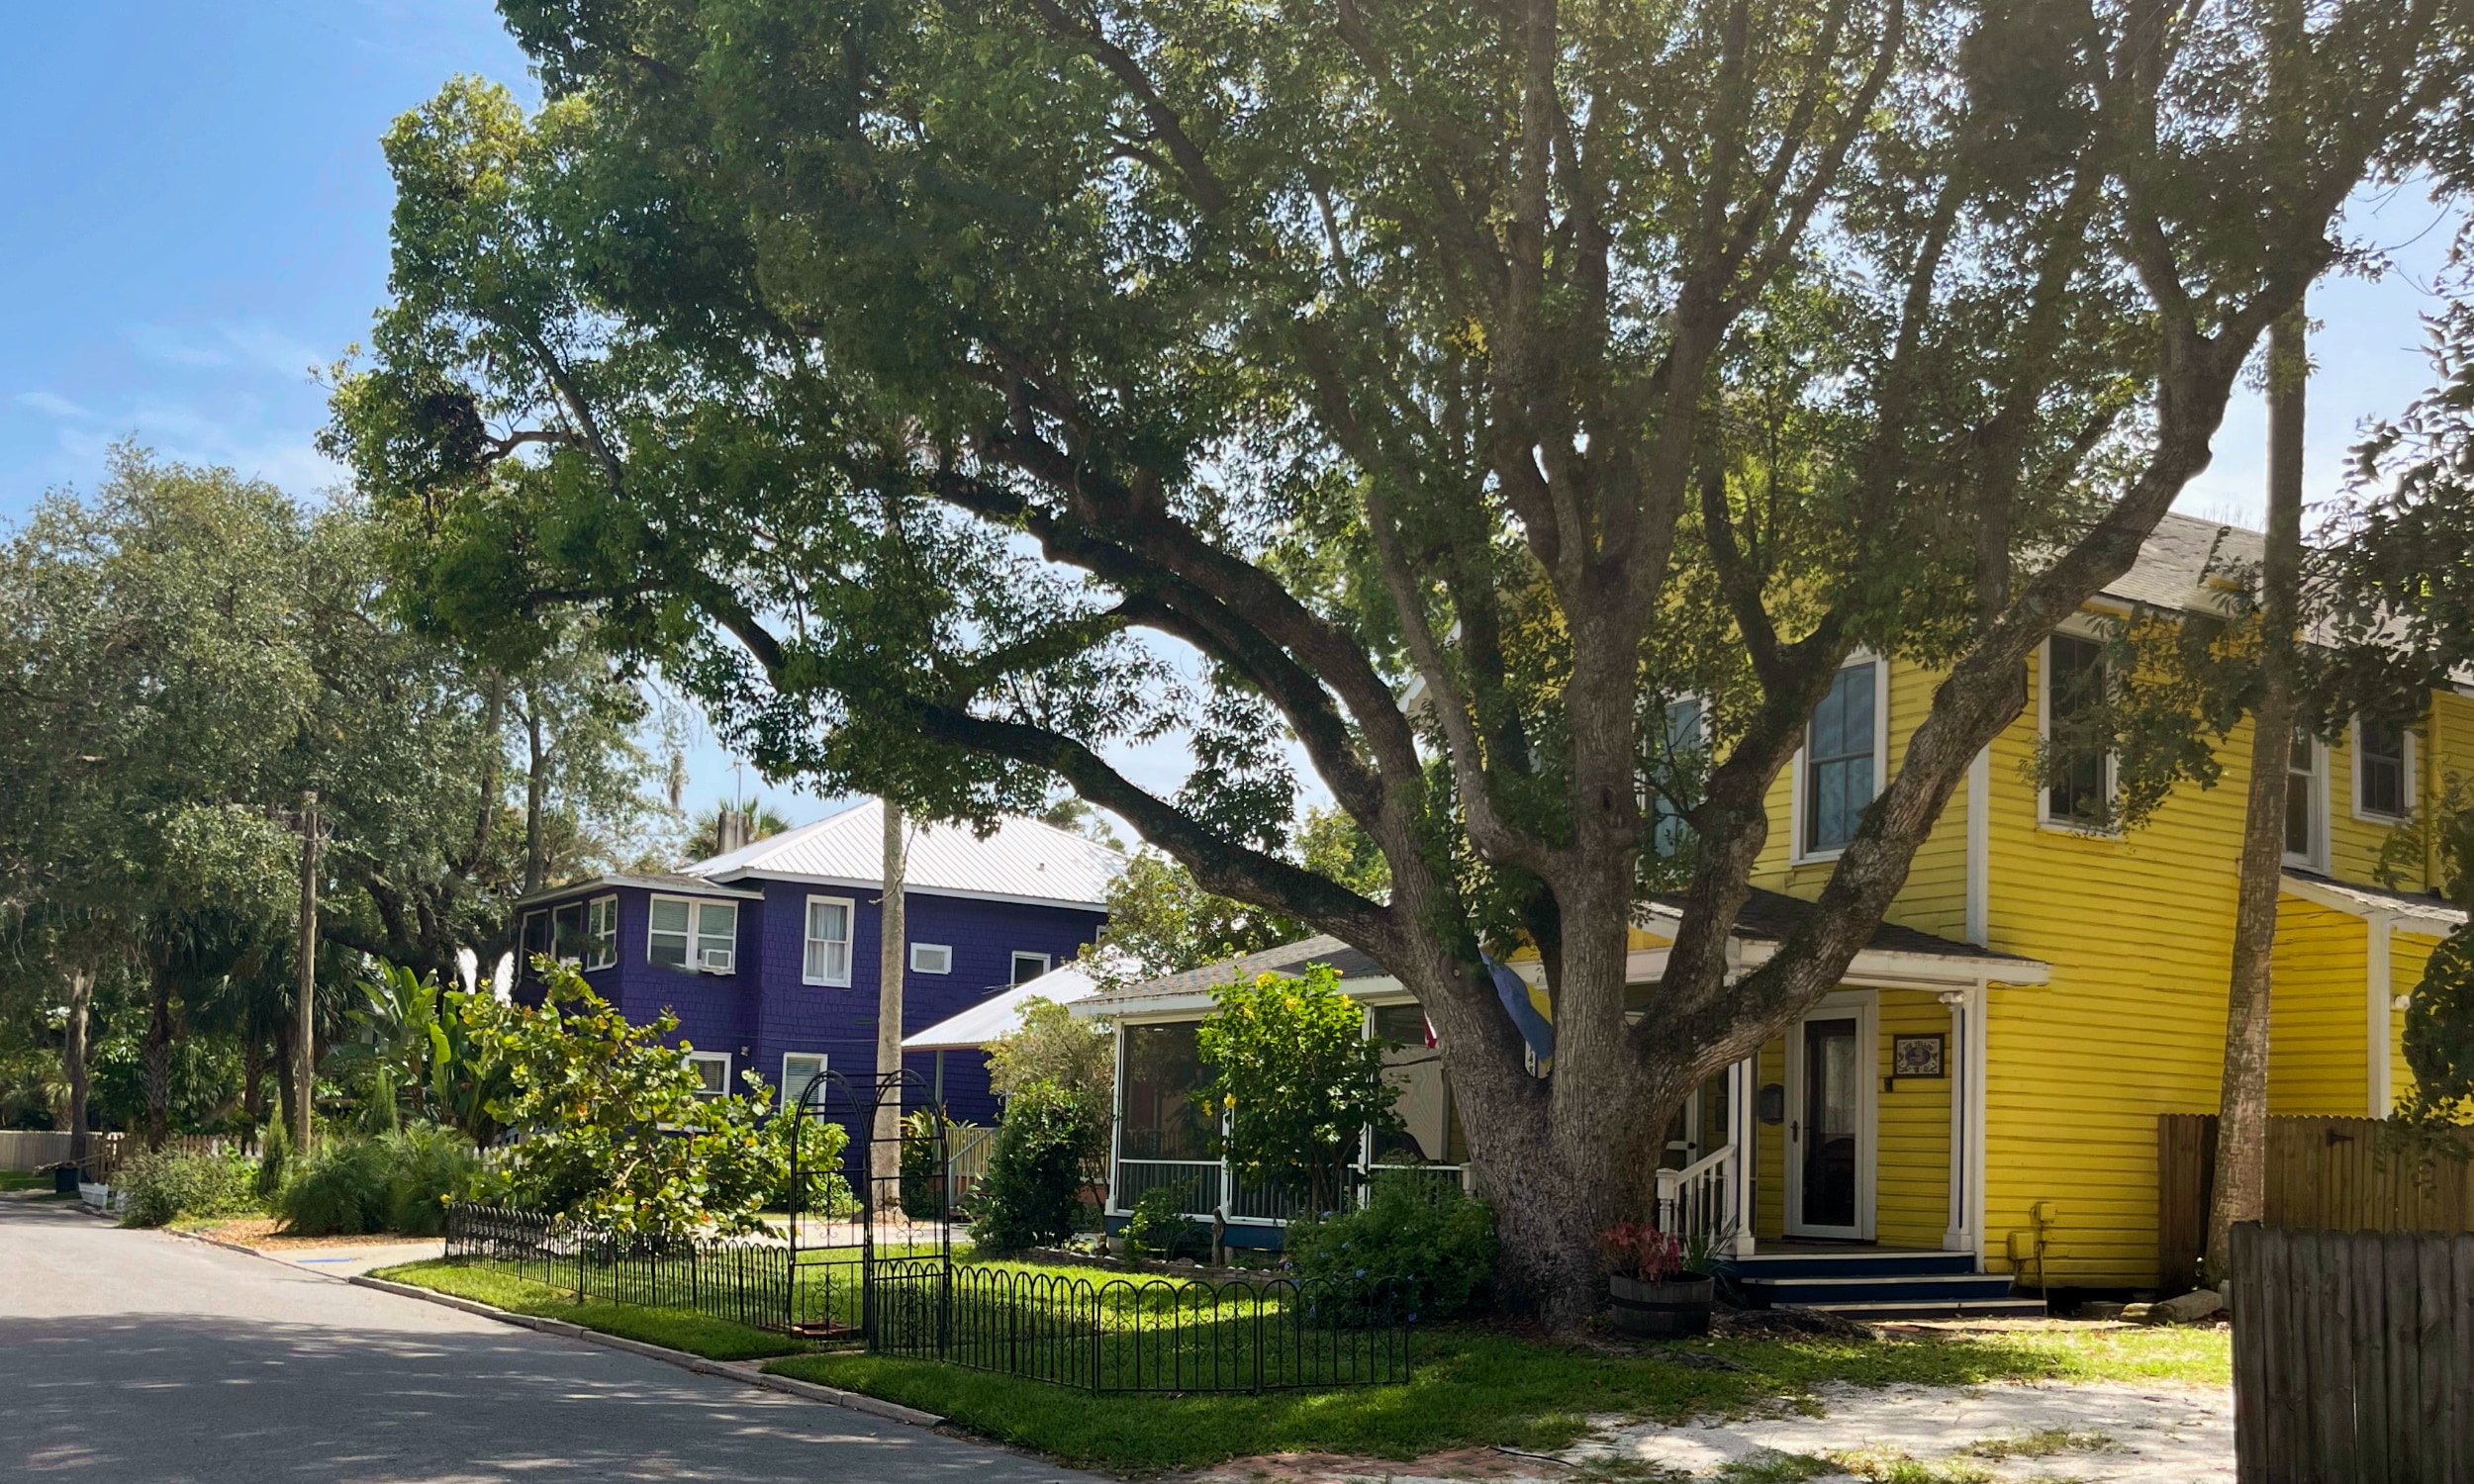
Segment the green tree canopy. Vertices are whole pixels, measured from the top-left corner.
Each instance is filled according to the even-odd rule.
[[[1837,984],[1972,758],[2021,708],[2027,655],[2116,577],[2196,471],[2259,335],[2341,251],[2337,211],[2362,180],[2419,161],[2465,74],[2455,0],[1943,2],[1939,0],[1530,0],[1518,7],[884,0],[790,9],[731,0],[506,0],[549,100],[528,119],[498,88],[458,80],[389,134],[397,256],[370,362],[338,387],[331,443],[395,522],[436,620],[478,634],[580,603],[615,646],[657,658],[770,775],[892,797],[930,818],[1035,811],[1059,782],[1124,820],[1211,891],[1342,936],[1378,957],[1433,1018],[1505,1237],[1512,1292],[1569,1321],[1594,1301],[1593,1232],[1644,1209],[1668,1111]],[[1804,925],[1755,974],[1733,977],[1725,943],[1769,829],[1765,796],[1842,663],[1864,648],[1950,670]],[[1299,756],[1385,862],[1380,897],[1288,857]],[[1533,1078],[1480,957],[1521,937],[1541,947],[1558,1025],[1553,1076]],[[1626,1017],[1625,933],[1646,882],[1679,881],[1686,904],[1662,992]],[[1195,759],[1182,788],[1143,788],[1107,759],[1169,737]],[[1678,767],[1673,706],[1704,712]]]

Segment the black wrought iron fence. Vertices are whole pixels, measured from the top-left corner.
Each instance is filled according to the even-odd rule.
[[[871,1278],[875,1324],[869,1346],[880,1353],[946,1362],[1098,1392],[1239,1392],[1405,1383],[1410,1374],[1409,1314],[1384,1285],[1112,1278],[1095,1281],[1075,1274],[969,1265],[942,1270],[930,1262],[881,1263]]]
[[[445,1255],[503,1265],[519,1276],[588,1298],[696,1314],[798,1335],[860,1339],[878,1354],[944,1362],[1097,1392],[1241,1392],[1404,1383],[1410,1378],[1410,1328],[1416,1317],[1388,1285],[1286,1280],[1210,1282],[1143,1276],[1089,1278],[1072,1272],[953,1263],[944,1252],[816,1262],[817,1252],[757,1239],[671,1241],[593,1234],[530,1210],[458,1202],[447,1213]]]
[[[662,1239],[594,1233],[528,1210],[458,1202],[447,1208],[445,1256],[504,1264],[520,1276],[591,1299],[684,1312],[775,1331],[820,1327],[840,1310],[850,1310],[849,1324],[855,1327],[859,1296],[854,1284],[835,1281],[838,1270],[794,1263],[787,1246],[760,1238]]]

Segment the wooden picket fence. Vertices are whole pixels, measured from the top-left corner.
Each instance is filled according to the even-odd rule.
[[[2467,1484],[2474,1479],[2474,1237],[2298,1230],[2244,1223],[2234,1228],[2234,1351],[2237,1481],[2241,1484]]]
[[[2271,1118],[2262,1223],[2268,1227],[2319,1230],[2449,1234],[2474,1232],[2474,1131],[2424,1131],[2386,1121],[2329,1117]],[[2167,1114],[2159,1116],[2157,1137],[2159,1280],[2163,1293],[2180,1293],[2194,1287],[2205,1238],[2216,1157],[2217,1116]]]

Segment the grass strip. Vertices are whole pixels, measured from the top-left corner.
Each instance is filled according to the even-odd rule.
[[[784,1336],[734,1323],[682,1312],[590,1300],[578,1302],[573,1293],[481,1265],[445,1259],[429,1259],[374,1270],[371,1276],[481,1302],[514,1313],[568,1322],[597,1331],[727,1362],[795,1354],[805,1347]]]
[[[2159,1380],[2224,1384],[2231,1370],[2227,1335],[2221,1331],[2050,1329],[1921,1336],[1865,1343],[1835,1340],[1706,1341],[1629,1352],[1555,1344],[1496,1328],[1465,1326],[1419,1332],[1414,1379],[1407,1385],[1246,1395],[1100,1395],[938,1363],[855,1353],[809,1354],[774,1362],[767,1369],[939,1413],[959,1428],[1073,1464],[1137,1476],[1212,1465],[1234,1457],[1283,1452],[1330,1452],[1402,1460],[1471,1445],[1553,1452],[1586,1434],[1591,1415],[1676,1423],[1694,1415],[1740,1415],[1772,1405],[1811,1405],[1814,1389],[1828,1382],[1959,1386],[2005,1381]]]

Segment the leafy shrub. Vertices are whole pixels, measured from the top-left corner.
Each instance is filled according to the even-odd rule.
[[[390,1153],[380,1141],[333,1138],[321,1145],[305,1159],[294,1157],[297,1171],[275,1198],[275,1208],[287,1232],[305,1236],[357,1235],[384,1231],[393,1211]]]
[[[1341,1306],[1404,1304],[1406,1317],[1433,1322],[1480,1308],[1489,1295],[1498,1250],[1491,1207],[1449,1186],[1437,1186],[1405,1175],[1380,1175],[1365,1207],[1289,1225],[1285,1246],[1297,1277],[1334,1283]]]
[[[291,1141],[289,1130],[283,1118],[277,1117],[269,1120],[260,1143],[261,1156],[256,1169],[254,1183],[255,1194],[261,1202],[271,1201],[280,1191],[289,1171]]]
[[[444,1232],[445,1201],[466,1195],[480,1169],[477,1156],[456,1131],[435,1126],[414,1125],[385,1141],[391,1155],[388,1230],[412,1236],[438,1236]]]
[[[933,1221],[948,1214],[940,1197],[940,1174],[939,1147],[932,1122],[936,1115],[931,1109],[921,1109],[904,1117],[902,1125],[901,1201],[904,1214],[915,1221]],[[942,1153],[949,1159],[981,1131],[973,1124],[946,1120]]]
[[[630,1022],[589,985],[573,968],[538,958],[547,997],[539,1006],[506,1006],[476,1033],[481,1056],[503,1059],[514,1091],[508,1121],[526,1132],[502,1169],[504,1192],[519,1204],[616,1234],[674,1237],[712,1228],[727,1234],[755,1230],[764,1200],[784,1183],[779,1141],[767,1138],[763,1083],[751,1077],[751,1094],[710,1096],[673,1040],[679,1021],[666,1012],[642,1026]]]
[[[980,1212],[971,1232],[977,1249],[999,1254],[1059,1241],[1073,1233],[1085,1175],[1091,1118],[1076,1093],[1051,1082],[1033,1082],[1017,1089],[1006,1105],[987,1171],[975,1195]]]
[[[840,1166],[849,1139],[848,1131],[841,1125],[811,1116],[802,1124],[789,1114],[777,1114],[766,1123],[763,1136],[768,1141],[770,1167],[779,1171],[765,1198],[769,1209],[800,1211],[840,1219],[858,1215],[859,1202]],[[794,1190],[791,1179],[790,1139],[795,1126],[799,1131],[799,1182],[805,1193]]]
[[[180,1218],[207,1218],[230,1215],[252,1209],[256,1204],[254,1163],[240,1157],[163,1151],[141,1154],[123,1161],[112,1178],[114,1188],[124,1201],[124,1223],[137,1227],[158,1227]]]
[[[1208,1250],[1208,1232],[1185,1213],[1195,1192],[1190,1182],[1156,1186],[1144,1192],[1134,1203],[1124,1232],[1130,1256],[1176,1257],[1182,1252],[1198,1252]]]
[[[331,1141],[307,1159],[277,1197],[276,1208],[288,1232],[300,1235],[358,1235],[385,1232],[433,1237],[443,1230],[444,1200],[466,1194],[479,1170],[477,1159],[456,1132],[432,1126],[415,1126],[380,1139]]]

